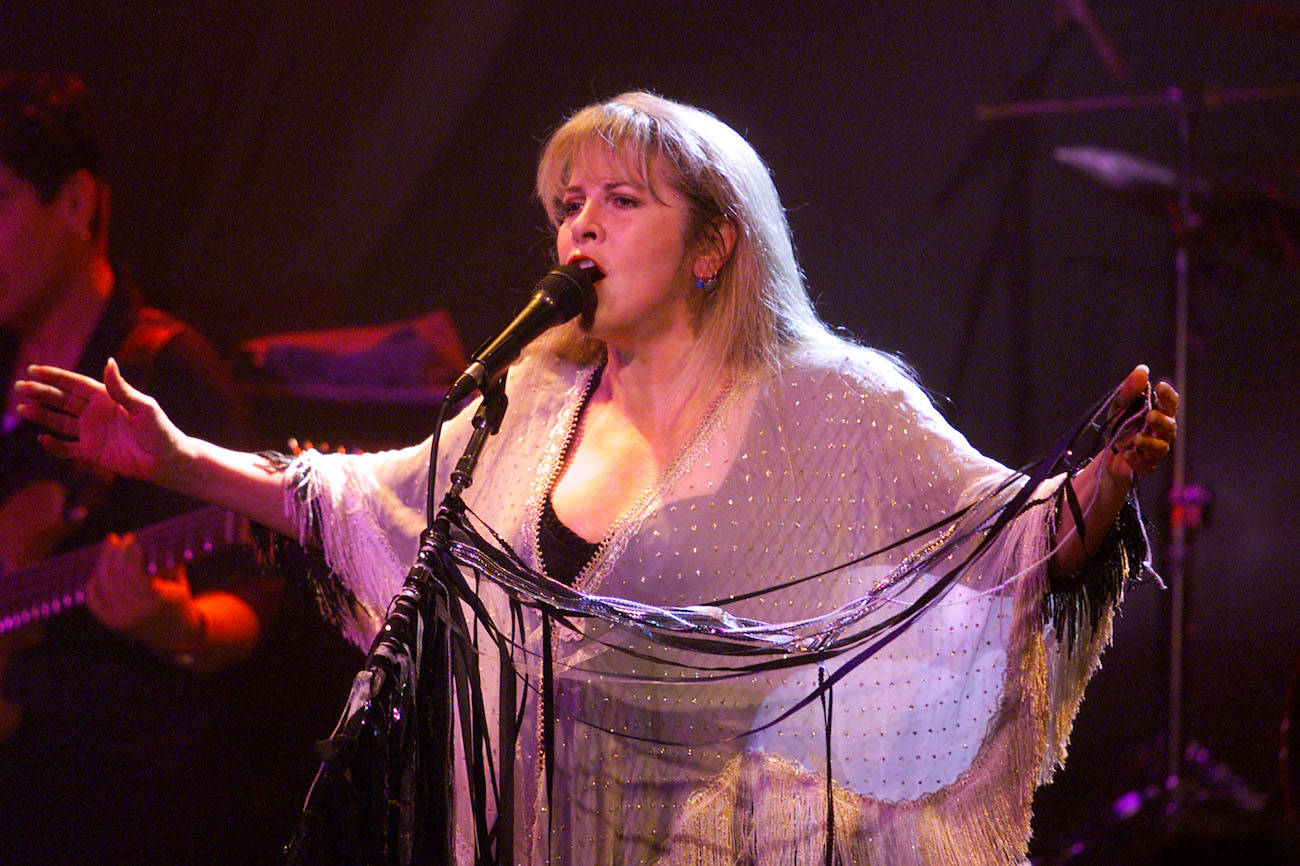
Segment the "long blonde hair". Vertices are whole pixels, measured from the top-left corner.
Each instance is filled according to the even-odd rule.
[[[728,221],[736,228],[736,241],[730,256],[717,274],[717,288],[696,295],[695,318],[701,345],[717,348],[721,362],[746,371],[765,366],[777,368],[799,348],[823,342],[830,334],[813,309],[796,259],[788,221],[767,167],[741,135],[710,113],[645,92],[629,92],[578,111],[551,135],[544,147],[537,170],[537,196],[557,225],[557,205],[575,163],[592,147],[604,147],[649,186],[656,166],[688,203],[687,244],[706,242],[720,220]],[[576,360],[590,361],[603,354],[604,345],[583,335],[574,322],[556,332],[557,351]]]

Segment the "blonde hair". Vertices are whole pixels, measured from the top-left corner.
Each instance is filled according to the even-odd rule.
[[[575,163],[593,147],[604,147],[650,187],[656,166],[688,203],[687,242],[691,245],[715,241],[719,219],[729,221],[737,231],[734,249],[717,274],[717,288],[697,294],[695,314],[697,332],[704,347],[717,347],[720,361],[746,371],[765,366],[778,369],[797,349],[821,342],[831,336],[814,311],[797,264],[789,226],[769,170],[742,136],[710,113],[644,92],[629,92],[578,111],[553,133],[543,148],[537,171],[537,196],[557,225],[556,208]],[[563,356],[587,362],[603,355],[604,345],[582,334],[575,321],[557,331],[555,347]]]

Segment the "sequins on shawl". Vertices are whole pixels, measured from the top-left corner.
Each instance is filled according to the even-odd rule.
[[[864,553],[934,521],[1004,477],[1007,471],[984,459],[941,420],[915,386],[867,366],[844,376],[824,368],[787,374],[783,381],[756,386],[755,410],[743,430],[725,429],[743,440],[719,483],[672,489],[646,518],[602,585],[602,592],[660,604],[689,604],[773,585]],[[924,823],[927,837],[1012,851],[1025,839],[1033,769],[1042,757],[1037,697],[1043,690],[1032,653],[1007,656],[1008,636],[1018,627],[1033,650],[1017,593],[1002,591],[1001,583],[1040,557],[1046,545],[1032,541],[1023,553],[1000,547],[958,591],[936,603],[909,640],[898,639],[835,687],[834,781],[860,799],[864,832],[877,839],[894,834],[902,845]],[[798,714],[770,730],[766,742],[719,742],[729,733],[753,728],[810,687],[815,671],[716,682],[706,671],[718,660],[675,654],[687,668],[668,668],[584,641],[564,649],[557,661],[557,790],[566,793],[547,816],[559,836],[550,842],[574,862],[654,860],[667,852],[672,825],[693,795],[711,785],[739,755],[766,754],[813,776],[825,771],[818,712]],[[569,402],[551,370],[534,368],[512,383],[511,407],[489,472],[470,490],[473,508],[519,550],[531,525],[526,482],[554,464],[538,455]],[[734,606],[733,613],[783,621],[813,615],[867,591],[905,550],[879,563],[829,574],[795,589],[770,592]],[[731,801],[754,814],[750,825],[777,829],[777,804]],[[791,788],[812,822],[823,784]],[[1015,725],[994,725],[1006,710],[999,697],[1019,700]],[[712,466],[717,454],[707,442],[695,465]],[[788,839],[818,832],[812,825],[789,829]],[[627,734],[680,743],[672,746],[626,739]],[[994,768],[971,775],[978,762],[976,751]],[[938,798],[945,803],[937,820],[927,806]],[[625,640],[628,649],[653,649],[634,639]],[[988,756],[992,741],[1011,744]],[[563,382],[582,388],[569,373]]]
[[[811,372],[780,384],[789,401],[761,395],[728,472],[716,485],[671,490],[663,506],[649,514],[600,589],[605,594],[663,605],[686,605],[766,586],[851,559],[930,523],[1002,470],[972,454],[963,441],[935,435],[936,417],[916,416],[901,395],[865,395],[850,388],[826,388],[836,377]],[[569,839],[573,851],[600,859],[600,841],[613,833],[642,838],[655,850],[664,843],[666,825],[687,796],[746,749],[777,755],[817,773],[825,773],[823,726],[813,706],[745,742],[711,743],[775,718],[816,686],[815,669],[692,687],[690,670],[672,672],[682,683],[621,682],[655,669],[644,662],[605,651],[562,676],[562,692],[588,724],[558,720],[557,789],[573,792],[569,802],[556,804],[569,826],[589,828]],[[945,603],[835,688],[834,779],[847,788],[887,800],[916,799],[952,783],[970,766],[1001,700],[1010,598],[967,591]],[[868,592],[903,552],[885,562],[834,573],[792,590],[773,592],[729,608],[734,614],[781,622],[817,615]],[[598,729],[694,745],[668,747],[620,739]],[[619,756],[594,767],[585,755]],[[633,650],[654,651],[636,640],[622,641]],[[702,466],[713,457],[711,442],[698,459]]]

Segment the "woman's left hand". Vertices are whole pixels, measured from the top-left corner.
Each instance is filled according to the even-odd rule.
[[[1151,391],[1151,397],[1140,428],[1114,442],[1105,462],[1106,469],[1115,480],[1130,482],[1136,477],[1148,474],[1155,470],[1168,454],[1176,435],[1179,398],[1177,391],[1167,382],[1160,382]],[[1149,390],[1149,369],[1144,365],[1139,365],[1127,377],[1118,392],[1114,402],[1115,411],[1121,411]]]
[[[1170,384],[1162,382],[1153,389],[1149,387],[1149,369],[1139,364],[1125,379],[1112,401],[1108,424],[1122,424],[1124,429],[1107,450],[1097,455],[1074,477],[1073,485],[1079,500],[1083,502],[1084,525],[1076,531],[1076,511],[1064,508],[1059,515],[1058,534],[1063,541],[1053,553],[1049,567],[1053,577],[1075,574],[1093,554],[1120,512],[1136,477],[1153,472],[1167,456],[1176,434],[1176,417],[1180,397]],[[1143,410],[1126,419],[1121,418],[1139,398],[1144,402]]]

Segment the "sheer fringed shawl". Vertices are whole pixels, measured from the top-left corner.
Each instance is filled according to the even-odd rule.
[[[508,634],[526,705],[515,765],[516,862],[727,864],[744,862],[823,863],[828,839],[843,863],[1017,863],[1027,848],[1032,793],[1061,764],[1085,683],[1097,666],[1124,583],[1145,570],[1145,539],[1134,515],[1102,561],[1061,589],[1045,581],[1063,478],[1030,479],[984,458],[940,417],[924,394],[889,361],[869,351],[848,349],[833,359],[806,357],[778,376],[737,387],[717,408],[663,479],[617,522],[572,594],[547,580],[538,558],[536,527],[595,371],[532,356],[509,373],[509,409],[499,434],[488,442],[473,486],[464,495],[476,537],[459,542],[461,557],[498,629]],[[287,500],[308,539],[320,543],[350,603],[335,611],[352,640],[367,646],[416,554],[426,518],[427,445],[371,455],[302,455],[287,472]],[[469,411],[448,423],[441,437],[440,466],[451,468],[469,438]],[[512,629],[509,596],[559,612],[548,650],[534,608]],[[461,859],[474,862],[474,842],[466,797],[456,803]],[[485,628],[480,659],[486,684],[500,671]],[[555,666],[550,701],[537,700],[543,660]],[[475,550],[489,547],[509,567],[496,569]],[[488,716],[496,714],[495,687],[484,687]]]

